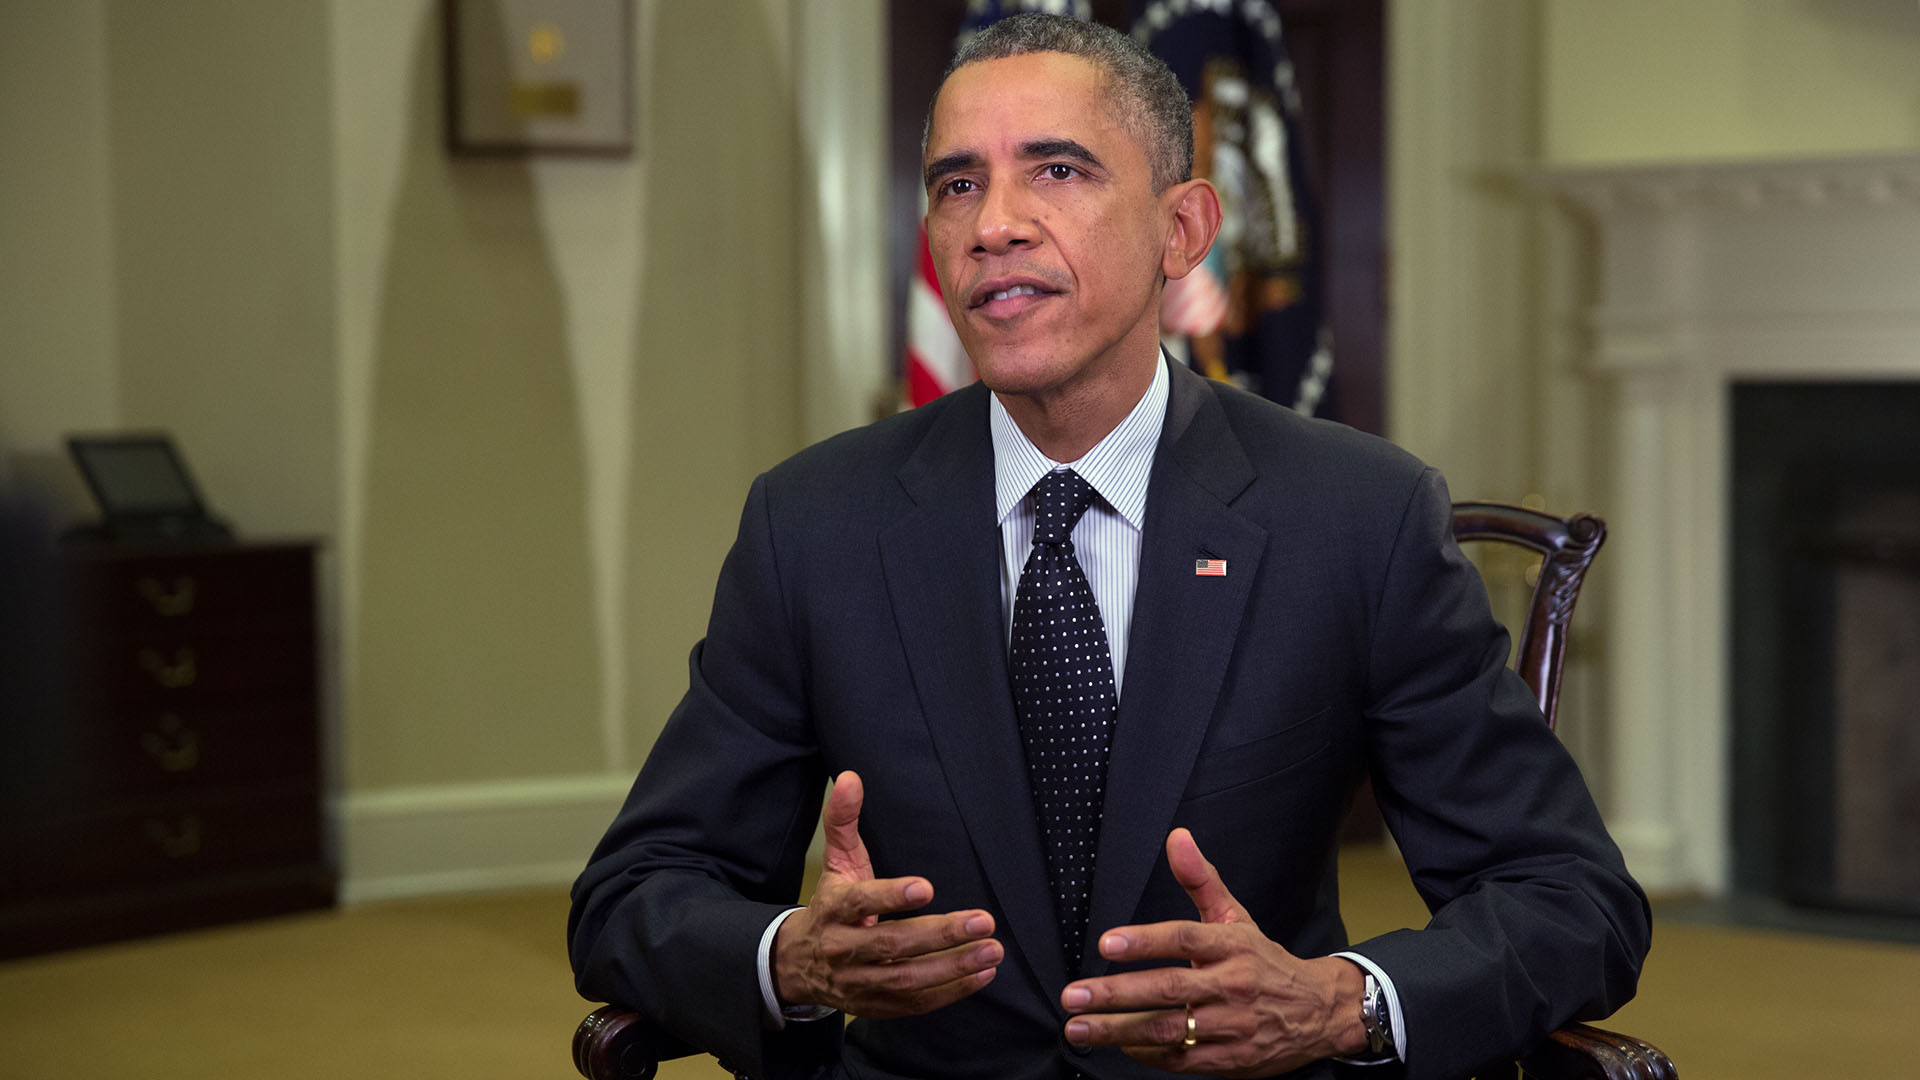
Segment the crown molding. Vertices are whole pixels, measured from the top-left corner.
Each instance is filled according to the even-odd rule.
[[[1532,171],[1526,177],[1529,187],[1557,196],[1582,212],[1601,219],[1624,215],[1656,215],[1696,209],[1744,211],[1798,210],[1813,211],[1844,207],[1904,209],[1920,208],[1920,153],[1849,157],[1545,168]]]

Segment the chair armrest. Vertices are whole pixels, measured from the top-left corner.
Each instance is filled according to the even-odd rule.
[[[573,1056],[576,1069],[588,1080],[653,1080],[660,1061],[699,1053],[696,1048],[662,1032],[640,1014],[615,1005],[609,1005],[596,1010],[581,1022],[573,1037]]]
[[[1521,1075],[1538,1080],[1677,1080],[1677,1072],[1670,1058],[1655,1046],[1633,1037],[1575,1022],[1555,1031],[1537,1051],[1520,1062]]]

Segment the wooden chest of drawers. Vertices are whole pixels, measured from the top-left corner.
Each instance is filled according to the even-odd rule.
[[[85,550],[64,557],[63,655],[51,731],[28,743],[39,757],[22,810],[0,828],[0,957],[330,905],[336,886],[323,832],[317,693],[313,544],[228,544],[191,547]]]

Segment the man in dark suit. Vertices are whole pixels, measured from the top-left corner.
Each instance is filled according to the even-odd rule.
[[[923,408],[807,449],[755,481],[718,586],[708,637],[692,653],[689,690],[575,889],[569,935],[581,992],[636,1007],[682,1038],[759,1074],[899,1077],[1325,1073],[1333,1060],[1375,1062],[1411,1077],[1452,1077],[1520,1051],[1570,1017],[1604,1015],[1630,997],[1648,941],[1648,914],[1574,767],[1511,672],[1477,575],[1450,540],[1449,496],[1436,473],[1384,442],[1295,414],[1167,363],[1157,347],[1163,281],[1196,267],[1220,227],[1216,194],[1191,171],[1191,116],[1178,84],[1159,62],[1111,30],[1049,17],[1018,17],[982,33],[961,53],[936,97],[926,147],[929,240],[950,311],[982,381]],[[1369,773],[1433,922],[1346,948],[1335,888],[1335,835],[1361,778]],[[816,813],[826,830],[824,874],[805,907],[793,907]]]

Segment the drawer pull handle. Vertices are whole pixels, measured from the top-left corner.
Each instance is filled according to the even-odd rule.
[[[145,831],[166,858],[175,859],[191,857],[200,851],[202,840],[200,819],[196,816],[188,815],[181,818],[177,826],[160,819],[150,818],[145,821]]]
[[[193,770],[198,765],[198,742],[196,732],[184,726],[176,713],[165,713],[159,719],[156,730],[143,733],[141,740],[142,746],[164,772],[183,772]]]
[[[194,578],[187,576],[177,576],[170,591],[161,581],[153,578],[142,578],[138,586],[140,593],[151,605],[156,614],[166,617],[180,617],[190,614],[194,605],[196,584]]]
[[[151,674],[157,683],[164,688],[175,689],[189,687],[196,681],[197,673],[194,651],[190,649],[176,649],[174,663],[168,664],[156,650],[142,649],[139,655],[139,665]]]

